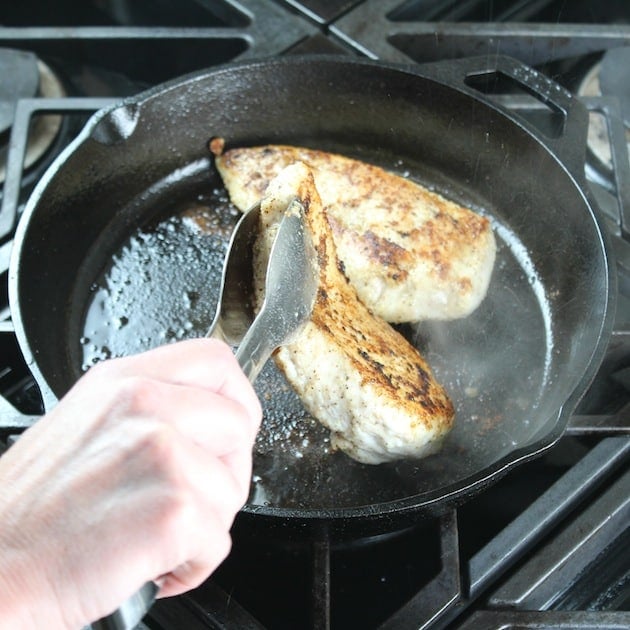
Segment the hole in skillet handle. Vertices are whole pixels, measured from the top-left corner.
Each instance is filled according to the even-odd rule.
[[[543,74],[512,57],[498,55],[493,57],[488,56],[456,59],[422,65],[420,71],[458,89],[462,89],[501,111],[512,121],[525,129],[537,138],[555,154],[567,170],[580,181],[584,180],[587,135],[589,116],[587,108],[569,91]]]
[[[565,132],[566,112],[553,102],[541,99],[539,94],[524,86],[518,81],[500,71],[493,71],[479,74],[469,74],[464,81],[466,85],[473,88],[494,101],[525,118],[547,139],[553,139],[560,138]]]

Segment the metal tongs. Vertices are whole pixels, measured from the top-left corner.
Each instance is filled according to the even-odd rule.
[[[290,342],[310,319],[317,291],[318,281],[315,250],[310,234],[304,225],[304,207],[295,198],[288,205],[280,222],[271,250],[266,270],[264,300],[256,315],[254,304],[254,244],[260,229],[260,201],[251,207],[241,218],[234,229],[225,258],[216,314],[208,336],[222,339],[237,349],[236,358],[252,384],[273,352],[279,346]],[[140,590],[127,600],[113,613],[91,624],[92,630],[131,630],[138,625],[153,603],[159,588],[154,582],[147,582]]]
[[[280,222],[271,250],[266,270],[264,299],[258,313],[254,318],[253,244],[259,231],[260,217],[260,202],[251,207],[239,221],[232,236],[225,261],[217,312],[208,336],[222,339],[234,346],[239,345],[235,355],[252,384],[267,360],[276,348],[291,341],[310,318],[315,300],[318,283],[315,249],[310,234],[304,225],[304,208],[298,200],[294,198],[288,205]]]

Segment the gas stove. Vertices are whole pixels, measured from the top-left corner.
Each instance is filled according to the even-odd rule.
[[[623,119],[628,87],[606,81],[611,51],[630,45],[630,9],[626,2],[499,1],[351,0],[95,0],[49,4],[27,0],[0,8],[0,64],[13,89],[0,91],[0,180],[3,184],[0,214],[0,390],[0,435],[5,446],[23,427],[13,419],[12,408],[35,417],[43,411],[41,397],[13,336],[6,287],[12,235],[30,191],[59,151],[73,139],[93,112],[162,82],[193,71],[238,60],[297,54],[340,54],[410,64],[475,55],[509,55],[531,65],[578,95],[591,112],[585,173],[609,231],[617,261],[619,296],[615,329],[601,369],[576,410],[565,437],[542,457],[519,467],[463,505],[436,519],[427,519],[405,529],[340,541],[331,538],[325,528],[307,540],[259,534],[235,522],[233,551],[216,573],[193,593],[157,602],[140,625],[144,628],[401,628],[630,628],[630,178],[628,159],[628,121]],[[539,108],[521,94],[496,96],[533,123],[540,120]]]

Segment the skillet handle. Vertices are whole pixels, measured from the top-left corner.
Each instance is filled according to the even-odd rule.
[[[584,104],[568,90],[543,74],[512,57],[498,55],[448,60],[419,66],[423,72],[458,89],[462,89],[487,103],[493,107],[498,108],[519,126],[531,133],[553,152],[572,175],[583,180],[586,155],[586,140],[590,115]],[[475,86],[490,85],[501,77],[507,78],[562,119],[562,123],[558,132],[550,136],[509,106],[509,100],[483,92]]]

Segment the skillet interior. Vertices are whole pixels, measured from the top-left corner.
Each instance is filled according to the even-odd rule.
[[[449,323],[427,323],[402,330],[421,347],[457,405],[457,425],[441,453],[422,461],[363,467],[341,454],[323,454],[321,436],[269,365],[258,385],[268,410],[265,428],[261,434],[250,508],[256,513],[258,504],[329,515],[345,508],[370,507],[402,501],[413,508],[485,481],[501,462],[519,459],[559,436],[577,386],[593,371],[592,360],[605,340],[610,292],[606,253],[592,208],[573,179],[541,143],[509,119],[470,95],[424,77],[368,63],[318,58],[244,65],[208,73],[150,92],[102,117],[52,168],[30,200],[16,240],[18,249],[12,268],[11,305],[20,342],[42,387],[61,397],[81,371],[83,316],[92,286],[133,230],[212,194],[218,180],[208,157],[207,142],[213,135],[225,137],[229,147],[281,142],[335,151],[390,167],[492,216],[500,247],[489,295],[472,317]],[[198,320],[183,336],[204,333],[212,316],[214,283],[211,279]],[[227,220],[214,242],[214,255],[202,262],[216,270],[217,250],[227,240]],[[174,291],[185,292],[191,278],[182,273],[173,280]],[[149,346],[164,341],[150,337]]]

